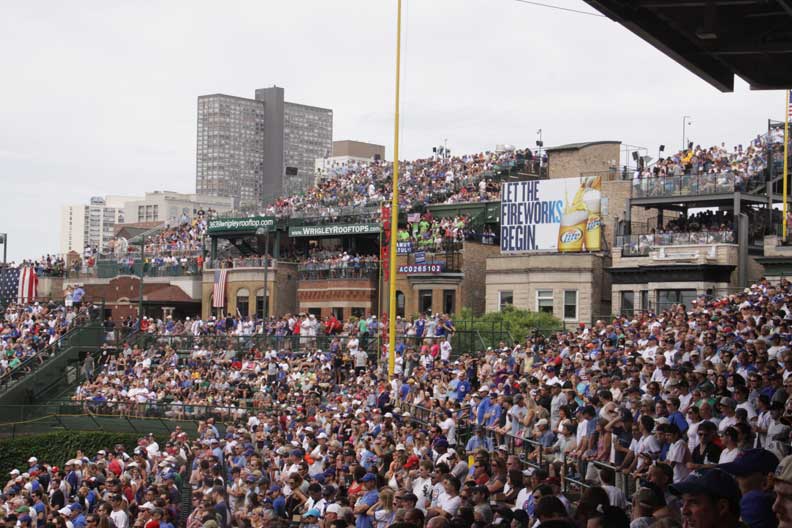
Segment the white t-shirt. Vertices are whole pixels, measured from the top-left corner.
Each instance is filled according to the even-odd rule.
[[[689,423],[689,427],[687,431],[688,441],[688,448],[692,453],[699,444],[698,435],[697,433],[699,426],[703,421],[693,423]]]
[[[450,356],[452,349],[451,343],[447,340],[440,343],[440,350],[441,360],[446,361],[450,361]]]
[[[680,438],[670,446],[666,458],[667,462],[671,463],[673,467],[673,482],[677,483],[686,478],[690,472],[687,467],[686,464],[689,458],[689,453],[686,441]]]
[[[737,420],[736,415],[731,417],[725,417],[719,422],[718,429],[720,433],[723,433],[727,428],[736,424]]]
[[[358,349],[353,355],[354,357],[355,367],[366,367],[368,360],[368,356],[366,352],[362,350]]]
[[[718,463],[723,464],[731,462],[735,460],[741,452],[740,448],[736,447],[732,449],[724,449],[721,453]]]
[[[441,493],[438,499],[438,506],[445,512],[452,516],[456,514],[461,504],[461,497],[457,495],[457,496],[452,497],[445,492]]]
[[[446,432],[446,439],[450,445],[456,445],[456,439],[455,435],[456,431],[456,424],[452,417],[449,417],[442,421],[439,425],[442,431]]]
[[[426,511],[431,502],[432,489],[433,487],[430,477],[424,478],[419,477],[412,481],[412,492],[417,498],[416,507],[424,512]]]
[[[111,511],[110,517],[113,521],[116,528],[128,528],[129,524],[128,516],[124,510],[120,510],[118,511]]]

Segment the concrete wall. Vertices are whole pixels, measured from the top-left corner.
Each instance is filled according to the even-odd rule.
[[[486,311],[498,311],[500,307],[500,292],[511,291],[513,295],[513,306],[537,312],[537,290],[552,290],[553,306],[553,314],[568,323],[590,322],[592,318],[610,312],[610,301],[608,280],[604,269],[609,266],[610,260],[607,256],[599,254],[574,254],[539,253],[513,256],[508,255],[489,257],[486,262]],[[564,318],[564,292],[567,290],[577,291],[577,317]]]

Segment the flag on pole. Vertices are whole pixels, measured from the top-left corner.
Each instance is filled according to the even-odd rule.
[[[5,306],[13,302],[24,303],[33,302],[37,296],[38,277],[33,267],[25,267],[23,268],[9,268],[3,269],[0,273],[0,305]]]
[[[213,302],[213,308],[223,308],[225,304],[225,292],[227,277],[227,269],[214,270]]]

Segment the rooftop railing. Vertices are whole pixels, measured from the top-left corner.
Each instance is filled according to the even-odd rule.
[[[761,183],[757,179],[729,172],[689,175],[653,177],[633,180],[632,198],[643,198],[709,195],[751,191]]]
[[[616,246],[622,248],[622,256],[648,256],[651,249],[662,247],[694,245],[729,244],[736,244],[736,236],[734,231],[701,231],[697,232],[689,232],[631,235],[620,235],[616,237]]]
[[[377,280],[380,267],[378,262],[367,262],[340,264],[330,264],[329,263],[305,263],[298,266],[299,280]]]

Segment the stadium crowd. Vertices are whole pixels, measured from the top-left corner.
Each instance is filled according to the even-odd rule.
[[[43,364],[47,358],[40,353],[49,346],[56,343],[69,329],[87,318],[89,306],[82,306],[78,299],[76,304],[72,301],[68,306],[51,302],[11,303],[4,309],[0,323],[0,385],[4,385],[28,373],[38,365]],[[57,353],[53,348],[50,353]],[[30,363],[35,358],[35,364]]]
[[[203,434],[192,474],[194,508],[187,526],[276,526],[293,520],[309,526],[655,526],[792,526],[792,468],[789,463],[792,416],[792,349],[790,345],[792,286],[786,280],[775,286],[763,281],[743,291],[718,299],[699,298],[689,306],[602,321],[545,336],[535,332],[513,346],[502,343],[477,353],[441,349],[453,332],[453,322],[433,317],[436,344],[407,337],[409,328],[430,323],[400,320],[406,337],[399,341],[393,379],[389,381],[382,361],[362,350],[358,332],[321,350],[311,346],[303,327],[321,331],[316,317],[288,317],[281,327],[302,337],[297,348],[229,346],[215,340],[194,341],[184,350],[155,320],[145,331],[164,336],[143,347],[129,346],[104,355],[74,397],[91,411],[195,419]],[[232,337],[243,320],[191,322]],[[351,330],[347,322],[337,321],[336,332]]]

